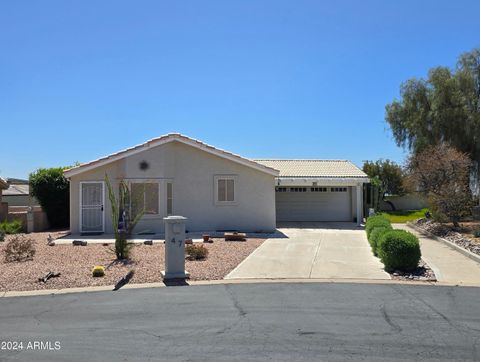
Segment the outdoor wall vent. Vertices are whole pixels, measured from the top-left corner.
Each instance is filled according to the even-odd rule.
[[[140,162],[139,165],[140,170],[144,171],[148,170],[150,166],[148,162],[144,160]]]

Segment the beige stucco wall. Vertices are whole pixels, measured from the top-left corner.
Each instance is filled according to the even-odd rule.
[[[187,230],[192,231],[217,230],[262,231],[273,231],[275,227],[275,201],[274,176],[217,156],[179,142],[174,141],[136,154],[97,169],[72,177],[70,187],[71,229],[72,233],[79,233],[80,181],[103,181],[106,172],[117,190],[120,178],[130,179],[155,180],[159,182],[160,202],[160,215],[145,215],[134,231],[138,232],[145,231],[164,232],[163,219],[166,215],[166,181],[173,181],[173,202],[174,214],[188,217]],[[236,205],[222,206],[215,205],[214,194],[214,175],[235,175],[237,179],[235,190],[237,201]],[[105,189],[105,233],[113,233],[108,195]],[[149,170],[142,171],[138,165],[143,161],[149,162]]]
[[[396,210],[416,210],[428,207],[428,204],[426,200],[418,195],[412,194],[408,194],[400,196],[387,196],[386,199],[392,202],[395,206]],[[380,203],[380,210],[390,211],[392,210],[391,206],[387,203],[386,203],[381,200]]]
[[[3,195],[3,202],[7,202],[10,206],[38,206],[39,204],[38,200],[28,195]]]

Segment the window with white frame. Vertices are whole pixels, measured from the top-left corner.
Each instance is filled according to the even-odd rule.
[[[169,216],[173,214],[173,183],[171,182],[167,182],[167,215]]]
[[[130,202],[131,214],[136,215],[142,211],[146,215],[159,215],[159,186],[158,182],[132,182],[130,185]]]
[[[220,205],[225,204],[234,204],[236,201],[236,176],[214,176],[215,188],[215,203]]]

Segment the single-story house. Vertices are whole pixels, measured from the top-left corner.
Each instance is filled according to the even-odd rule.
[[[188,217],[187,230],[193,231],[216,230],[237,230],[249,232],[269,232],[275,230],[277,221],[355,221],[359,223],[363,217],[363,184],[368,182],[367,176],[350,161],[305,160],[253,160],[216,148],[194,139],[175,133],[171,133],[117,153],[65,170],[65,176],[70,180],[70,228],[72,233],[113,233],[111,207],[105,180],[106,176],[117,193],[121,180],[129,184],[131,195],[129,209],[134,210],[143,209],[144,215],[135,229],[136,233],[160,233],[164,231],[163,217],[174,214]]]
[[[8,203],[9,207],[18,206],[26,207],[33,206],[39,206],[39,203],[37,199],[31,196],[30,197],[29,181],[24,179],[11,178],[7,178],[8,188],[3,191],[3,201]]]

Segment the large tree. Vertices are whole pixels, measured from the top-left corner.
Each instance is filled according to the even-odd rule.
[[[411,155],[407,163],[407,168],[406,185],[413,192],[419,192],[426,196],[432,209],[436,215],[446,217],[458,228],[459,222],[462,217],[470,214],[471,210],[472,202],[471,194],[469,188],[469,169],[471,162],[467,154],[459,151],[444,143],[434,146],[429,146],[417,154]]]
[[[63,171],[70,167],[47,168],[49,169],[40,168],[29,175],[30,193],[33,197],[36,197],[46,214],[51,227],[55,228],[68,227],[69,225],[69,182],[64,176]]]
[[[403,171],[401,166],[392,161],[380,159],[376,161],[365,161],[363,165],[363,171],[367,174],[378,193],[377,197],[375,199],[379,198],[384,201],[390,204],[393,210],[395,210],[394,204],[385,200],[385,195],[401,195],[404,193],[403,186]]]
[[[409,149],[415,153],[420,152],[429,146],[446,142],[460,151],[468,154],[473,161],[480,161],[480,49],[475,49],[470,52],[462,54],[458,59],[455,69],[444,67],[433,68],[429,71],[427,79],[411,79],[402,84],[400,92],[401,100],[395,100],[386,106],[386,120],[392,130],[395,141],[398,145]]]

